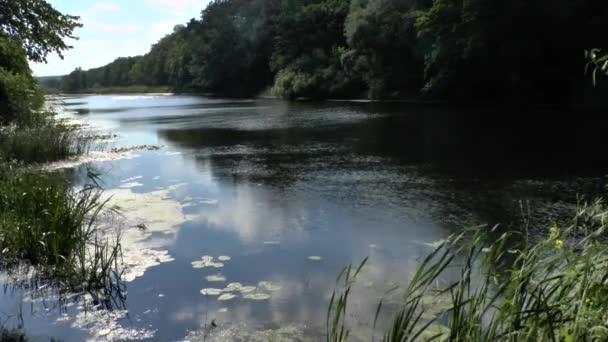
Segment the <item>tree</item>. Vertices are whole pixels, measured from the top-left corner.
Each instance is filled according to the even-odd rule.
[[[351,88],[353,82],[341,62],[340,57],[344,52],[347,45],[344,35],[344,22],[349,10],[348,2],[340,0],[317,0],[299,1],[294,0],[283,7],[277,22],[274,51],[270,63],[272,70],[277,73],[272,91],[274,94],[285,98],[306,97],[312,97],[319,98],[343,95],[354,92]]]
[[[29,59],[35,62],[46,62],[47,55],[54,52],[62,57],[62,52],[70,48],[65,41],[66,38],[77,39],[73,34],[75,29],[82,26],[78,21],[80,17],[63,14],[56,10],[46,0],[9,0],[0,2],[0,31],[10,38],[20,41]]]
[[[77,17],[63,14],[54,9],[49,3],[43,0],[11,0],[0,2],[0,124],[32,125],[45,118],[39,112],[44,100],[43,94],[32,75],[27,59],[36,62],[45,62],[49,53],[57,52],[61,57],[61,53],[70,47],[63,40],[67,38],[74,38],[73,33],[74,29],[80,26]]]
[[[344,62],[352,72],[359,75],[367,85],[370,98],[381,98],[396,92],[406,92],[416,94],[421,87],[423,78],[423,61],[422,54],[417,51],[416,33],[414,27],[416,10],[423,7],[413,0],[353,0],[345,24],[345,34],[350,50],[342,57]]]

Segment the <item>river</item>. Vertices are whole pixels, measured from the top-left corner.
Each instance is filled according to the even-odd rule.
[[[19,322],[32,337],[55,337],[66,341],[144,339],[157,341],[238,340],[320,340],[325,330],[326,307],[340,269],[370,256],[359,293],[349,302],[356,315],[351,321],[363,341],[370,326],[376,304],[386,289],[404,284],[420,260],[438,242],[465,226],[483,223],[517,225],[522,214],[534,224],[533,234],[544,235],[544,224],[569,216],[575,204],[577,192],[595,193],[604,185],[601,176],[585,169],[570,170],[554,163],[564,158],[564,150],[554,156],[546,151],[522,150],[503,139],[513,135],[512,127],[496,124],[497,129],[478,129],[478,117],[458,117],[464,109],[454,110],[440,105],[388,104],[345,102],[286,102],[275,100],[228,100],[186,96],[128,95],[120,96],[78,96],[61,98],[63,115],[86,123],[98,130],[116,135],[108,144],[107,149],[145,145],[161,147],[157,150],[136,150],[93,161],[106,192],[123,211],[125,261],[130,265],[125,274],[128,296],[121,311],[84,311],[79,302],[58,302],[56,296],[30,284],[18,286],[4,275],[0,278],[5,290],[0,299],[1,315],[7,322]],[[209,289],[226,289],[221,297]],[[545,131],[543,139],[556,139]],[[144,232],[135,226],[144,223]]]

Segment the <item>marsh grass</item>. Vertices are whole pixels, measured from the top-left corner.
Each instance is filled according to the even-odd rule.
[[[601,200],[579,208],[570,226],[563,228],[552,226],[546,239],[530,242],[522,232],[500,232],[499,227],[489,229],[479,228],[453,236],[441,244],[420,263],[404,292],[401,306],[394,315],[389,327],[381,339],[387,342],[406,341],[608,341],[608,242],[606,238],[608,211]],[[349,330],[345,323],[348,297],[351,293],[352,279],[332,296],[328,310],[328,341],[348,341]],[[443,310],[430,316],[425,314],[432,309],[422,303],[429,296],[436,298],[447,297],[449,305]],[[444,285],[446,272],[459,271],[457,279]],[[374,320],[375,327],[382,307],[380,302]]]
[[[120,237],[101,225],[105,216],[114,215],[115,209],[107,206],[107,199],[102,199],[102,192],[94,181],[80,189],[75,191],[67,179],[60,174],[49,174],[27,168],[0,165],[0,248],[0,263],[7,269],[26,263],[37,269],[39,274],[50,282],[72,291],[89,293],[95,301],[101,302],[121,291],[123,286],[120,280],[119,267],[121,256]]]
[[[88,153],[95,142],[85,138],[86,136],[79,127],[71,125],[63,121],[55,120],[50,120],[40,125],[29,127],[22,127],[12,126],[0,127],[0,162],[19,161],[25,163],[42,163],[64,159],[73,156]]]

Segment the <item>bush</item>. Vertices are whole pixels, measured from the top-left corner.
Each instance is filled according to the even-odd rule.
[[[44,97],[42,92],[37,85],[34,79],[29,74],[13,73],[0,67],[0,125],[5,125],[11,123],[15,123],[20,126],[28,126],[36,124],[42,119],[42,115],[39,111],[44,102]]]

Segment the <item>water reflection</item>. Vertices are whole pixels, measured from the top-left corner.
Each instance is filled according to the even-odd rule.
[[[522,121],[489,120],[492,114],[477,108],[474,116],[464,108],[341,103],[291,103],[269,100],[248,100],[240,101],[174,96],[92,96],[66,99],[68,115],[83,114],[90,124],[118,134],[115,146],[166,145],[161,151],[139,151],[130,158],[98,162],[108,193],[124,210],[124,246],[128,275],[127,316],[118,316],[113,327],[153,333],[152,340],[227,340],[275,337],[287,340],[319,340],[323,333],[327,303],[341,267],[371,257],[351,300],[354,334],[362,341],[369,340],[371,325],[377,302],[388,289],[405,283],[432,243],[469,224],[513,221],[519,211],[518,200],[529,200],[540,228],[545,218],[558,218],[574,206],[576,190],[597,191],[602,178],[590,177],[587,167],[558,173],[553,164],[562,151],[545,152],[557,145],[543,143],[528,152],[525,148],[538,131],[536,120],[527,120],[523,131],[518,129]],[[68,324],[50,328],[49,317],[27,316],[27,327],[34,332],[54,332],[68,340],[78,340]],[[236,297],[226,301],[200,294],[203,288],[226,288],[231,282],[256,288],[253,292],[231,291]],[[203,256],[230,256],[220,268],[193,268],[193,262],[202,261]],[[276,291],[257,291],[262,281],[277,285]],[[262,300],[245,299],[247,293],[259,293],[271,296]],[[387,300],[388,306],[397,303],[401,292],[395,290]],[[0,296],[0,306],[10,301],[20,301],[16,295]],[[575,130],[588,133],[595,125],[588,123]],[[563,132],[556,129],[543,136],[551,140]],[[210,330],[213,319],[219,327]],[[96,337],[111,340],[111,334]]]

